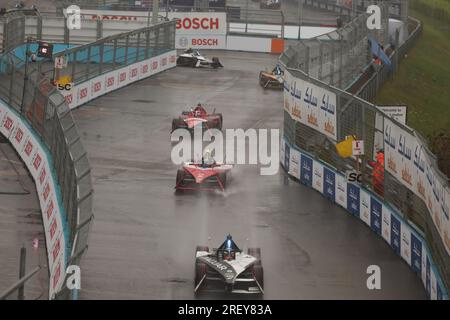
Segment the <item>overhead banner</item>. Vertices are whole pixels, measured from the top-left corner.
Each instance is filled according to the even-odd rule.
[[[450,255],[450,243],[449,234],[450,224],[449,220],[450,204],[450,192],[438,175],[432,161],[429,157],[424,147],[416,137],[400,127],[388,118],[384,118],[384,138],[385,168],[390,173],[405,186],[425,202],[437,229],[445,245],[447,251]]]
[[[335,141],[337,140],[336,121],[336,94],[306,81],[295,77],[286,70],[285,72],[284,105],[285,110],[290,114],[293,119],[318,131],[327,136]]]

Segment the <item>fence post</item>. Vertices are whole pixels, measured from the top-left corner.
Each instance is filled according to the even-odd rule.
[[[117,46],[117,39],[115,39],[113,43],[114,43],[113,52],[113,59],[112,63],[113,65],[113,70],[117,69],[116,68],[116,62]]]
[[[102,38],[103,36],[103,21],[101,19],[97,19],[96,22],[96,38],[97,40]]]
[[[101,75],[103,71],[103,64],[104,60],[103,62],[104,48],[104,44],[103,42],[100,46],[99,53],[99,74]]]
[[[36,36],[37,40],[41,40],[42,38],[42,27],[43,29],[42,22],[42,18],[43,17],[39,16],[37,18],[37,27]]]
[[[26,258],[26,249],[24,245],[22,245],[22,247],[20,250],[20,256],[19,275],[19,279],[21,279],[25,276]],[[24,300],[24,284],[20,284],[22,285],[18,288],[18,300]]]
[[[64,27],[63,25],[64,31],[64,42],[65,44],[69,44],[70,42],[70,33],[68,28],[67,27],[67,19],[68,18],[64,17]]]
[[[127,65],[128,59],[128,53],[129,39],[129,35],[127,35],[126,38],[125,50],[124,59],[124,65]]]

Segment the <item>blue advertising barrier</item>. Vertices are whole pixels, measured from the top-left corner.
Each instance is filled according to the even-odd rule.
[[[398,255],[402,258],[421,279],[428,296],[431,300],[449,300],[448,294],[431,255],[429,248],[423,236],[417,232],[415,227],[408,222],[399,211],[370,191],[359,185],[348,182],[343,183],[345,176],[332,168],[325,163],[313,157],[306,152],[294,147],[283,138],[281,147],[284,152],[284,158],[280,159],[282,165],[290,176],[293,168],[289,168],[289,159],[292,153],[297,152],[300,157],[300,177],[299,182],[313,188],[313,175],[323,176],[322,189],[314,188],[326,197],[345,209],[354,216],[364,221],[375,233],[383,238],[394,251]],[[336,195],[346,193],[346,203],[339,203]],[[312,172],[314,168],[323,168],[323,172]],[[370,217],[365,217],[362,212],[368,209]]]

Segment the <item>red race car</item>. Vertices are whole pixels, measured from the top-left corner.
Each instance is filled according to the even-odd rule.
[[[214,128],[217,129],[222,130],[223,118],[221,113],[215,113],[215,109],[212,113],[208,113],[199,103],[195,109],[188,111],[183,111],[181,115],[177,118],[173,119],[172,124],[172,132],[179,128],[183,128],[189,130],[193,130],[197,126],[202,126],[202,129],[205,130]]]
[[[224,191],[226,186],[228,176],[233,166],[229,165],[218,163],[211,159],[205,159],[203,157],[201,163],[187,162],[183,164],[182,168],[177,171],[176,183],[175,190],[203,190],[212,191],[217,190]]]

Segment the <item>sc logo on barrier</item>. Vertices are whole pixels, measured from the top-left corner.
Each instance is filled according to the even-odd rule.
[[[63,84],[58,83],[57,85],[57,89],[61,91],[70,91],[72,89],[73,85],[71,83]]]
[[[362,173],[351,170],[350,170],[346,172],[346,176],[347,182],[362,183]]]

